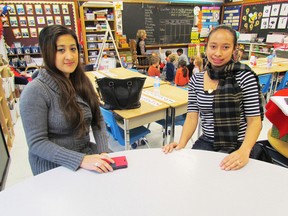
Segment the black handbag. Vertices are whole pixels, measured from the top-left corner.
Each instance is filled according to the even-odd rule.
[[[119,109],[117,110],[130,109],[138,108],[141,106],[140,99],[142,91],[146,77],[135,77],[123,79],[118,79],[107,77],[102,78],[97,78],[95,83],[99,86],[97,89],[101,99],[104,103],[103,107],[106,109],[112,109],[110,110]]]

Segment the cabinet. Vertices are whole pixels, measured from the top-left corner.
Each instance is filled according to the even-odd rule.
[[[272,48],[273,48],[273,44],[259,43],[240,42],[239,42],[238,41],[238,45],[243,45],[244,47],[244,51],[248,56],[248,58],[249,60],[252,53],[259,58],[260,57],[266,57],[272,53],[271,47]]]
[[[114,8],[113,6],[97,5],[89,5],[83,4],[80,8],[81,27],[82,31],[85,64],[95,63],[101,47],[102,45],[102,40],[104,39],[105,33],[107,29],[106,20],[107,20],[109,24],[114,38],[115,38],[115,29]],[[113,53],[114,56],[115,52],[115,48],[113,44],[112,38],[108,37],[108,39],[104,45],[104,54],[108,55]]]
[[[5,66],[0,66],[0,73],[1,77],[0,82],[0,100],[1,104],[0,109],[0,121],[5,138],[7,146],[9,150],[11,149],[14,138],[14,134],[13,123],[10,111],[10,107],[15,105],[14,102],[14,98],[11,86],[9,82],[13,81],[14,83],[14,77],[9,74],[8,70],[9,66],[7,65]]]

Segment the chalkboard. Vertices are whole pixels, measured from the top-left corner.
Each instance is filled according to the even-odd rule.
[[[193,6],[191,5],[177,5],[153,4],[131,3],[125,3],[124,1],[123,8],[122,18],[123,22],[123,34],[125,34],[128,39],[136,39],[136,34],[138,29],[146,29],[147,35],[146,44],[150,45],[157,44],[167,44],[186,43],[190,43],[191,28],[192,28],[194,19]]]
[[[287,32],[288,24],[287,16],[288,14],[288,6],[287,2],[285,3],[277,2],[275,3],[259,4],[247,5],[243,5],[242,10],[241,30],[250,33],[258,33],[258,37],[266,37],[267,34],[271,32]]]

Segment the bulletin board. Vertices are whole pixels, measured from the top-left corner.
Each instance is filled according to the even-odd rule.
[[[38,43],[38,36],[40,32],[45,26],[50,25],[56,24],[63,25],[77,32],[76,17],[74,2],[56,2],[48,1],[50,2],[40,1],[12,1],[4,1],[0,4],[9,6],[10,10],[6,16],[2,18],[3,26],[4,30],[3,33],[6,43],[10,46],[15,42],[19,43],[23,46],[33,46]]]
[[[258,37],[266,37],[267,34],[271,32],[288,32],[288,1],[284,2],[264,3],[257,3],[259,4],[254,3],[253,5],[243,5],[242,10],[241,29],[239,29],[248,33],[258,33]]]
[[[224,8],[223,15],[223,19],[222,23],[231,25],[233,29],[237,31],[239,30],[240,23],[241,7],[243,6],[239,5],[234,5],[236,6],[225,6]]]

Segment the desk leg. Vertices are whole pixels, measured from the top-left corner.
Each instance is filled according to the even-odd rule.
[[[170,139],[170,143],[173,142],[174,142],[175,128],[175,108],[172,108],[171,106],[171,126]]]
[[[276,91],[279,80],[279,73],[274,73],[275,75],[275,83],[274,88],[272,94],[270,94],[271,97],[273,93],[274,94]],[[267,99],[267,101],[268,101],[268,100]]]
[[[165,119],[164,132],[163,143],[163,147],[166,143],[167,144],[168,129],[168,122],[169,118],[168,111],[170,109],[166,109],[166,115]]]
[[[124,132],[125,146],[125,150],[129,150],[130,148],[130,137],[129,124],[129,120],[125,119],[124,120]]]

